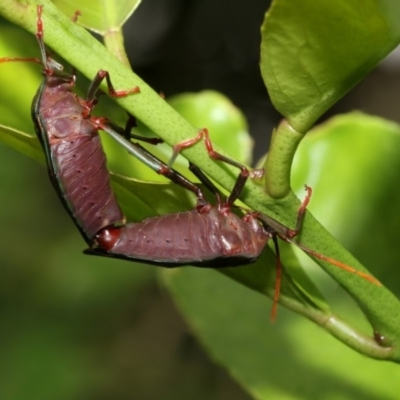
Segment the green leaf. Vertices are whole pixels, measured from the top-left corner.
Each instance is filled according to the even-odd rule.
[[[81,2],[74,0],[53,0],[53,3],[68,16],[72,17],[78,9],[82,15],[77,19],[79,24],[92,31],[101,35],[105,35],[109,31],[120,29],[133,13],[142,1],[140,0],[121,0],[117,1],[111,0],[92,0]]]
[[[271,98],[278,111],[285,116],[291,126],[298,131],[305,133],[319,117],[372,70],[400,41],[400,3],[396,0],[364,0],[361,7],[359,0],[340,0],[328,1],[298,0],[292,1],[274,0],[266,16],[262,29],[261,62],[261,72]]]
[[[185,189],[173,183],[152,183],[141,181],[125,176],[118,174],[112,174],[112,178],[115,185],[115,189],[118,197],[118,201],[127,217],[131,221],[139,221],[151,216],[160,215],[192,209],[195,204],[195,196]]]
[[[44,163],[45,161],[43,151],[37,138],[25,133],[9,127],[0,124],[0,141],[9,146],[15,150],[20,152],[40,162]]]
[[[377,398],[396,399],[400,388],[400,382],[392,377],[398,376],[398,365],[391,363],[384,363],[369,359],[343,346],[323,331],[306,320],[280,309],[276,325],[271,325],[268,321],[270,303],[261,296],[213,271],[189,269],[162,271],[163,281],[172,293],[175,301],[199,339],[215,361],[225,366],[229,372],[247,391],[255,399],[337,399],[370,399]],[[359,322],[359,316],[355,313],[350,317],[353,323]],[[341,303],[341,299],[336,297],[335,304]]]

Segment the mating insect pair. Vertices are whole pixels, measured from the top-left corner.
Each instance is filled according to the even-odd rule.
[[[41,53],[41,60],[32,58],[1,58],[0,62],[19,61],[30,61],[42,64],[44,79],[33,101],[32,116],[37,134],[44,149],[51,181],[65,207],[89,246],[85,253],[142,261],[168,267],[188,264],[214,268],[247,264],[257,259],[270,238],[274,241],[277,254],[277,274],[272,315],[274,316],[279,295],[281,268],[278,249],[277,236],[290,243],[298,233],[312,189],[307,188],[307,195],[299,210],[295,229],[291,230],[268,216],[255,212],[248,212],[239,218],[231,209],[241,192],[250,174],[246,167],[214,151],[206,129],[201,130],[196,138],[174,146],[174,158],[180,150],[203,140],[211,157],[239,168],[240,172],[230,196],[223,202],[219,192],[206,176],[195,165],[190,165],[190,169],[215,196],[217,201],[215,206],[208,202],[200,188],[136,143],[126,138],[130,133],[130,120],[124,130],[105,118],[92,116],[91,112],[96,103],[100,84],[105,78],[110,96],[119,97],[139,93],[139,88],[121,91],[115,91],[107,71],[100,70],[90,85],[85,100],[73,93],[75,77],[63,71],[63,67],[47,55],[43,39],[42,6],[37,7],[37,37]],[[138,223],[127,223],[110,185],[110,177],[98,132],[103,130],[124,147],[130,153],[152,169],[196,194],[198,202],[194,210],[150,218]],[[376,283],[373,278],[338,261],[317,253],[299,244],[295,243],[308,253]]]

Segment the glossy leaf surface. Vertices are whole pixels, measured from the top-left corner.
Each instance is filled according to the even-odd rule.
[[[359,0],[339,0],[319,2],[311,0],[300,0],[290,1],[274,0],[267,14],[262,29],[261,62],[261,73],[274,105],[296,130],[305,133],[319,117],[373,69],[381,59],[397,46],[400,41],[400,3],[396,0],[364,0],[361,8]]]

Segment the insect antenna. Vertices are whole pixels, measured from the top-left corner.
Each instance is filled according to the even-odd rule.
[[[295,241],[288,238],[281,238],[287,242],[295,245],[308,254],[323,261],[325,261],[331,264],[348,272],[355,274],[360,277],[378,286],[382,286],[381,282],[379,281],[371,275],[362,271],[360,271],[342,262],[314,251],[307,247]]]
[[[2,57],[4,58],[0,58],[0,63],[5,62],[33,62],[42,65],[42,61],[40,59],[32,57],[33,58],[25,57]]]

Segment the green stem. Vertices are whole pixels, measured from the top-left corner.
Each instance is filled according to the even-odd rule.
[[[368,336],[348,324],[332,313],[328,305],[320,300],[310,298],[298,284],[288,274],[283,271],[280,297],[278,302],[285,307],[307,318],[320,326],[330,334],[343,343],[360,353],[372,358],[383,360],[387,360],[400,361],[400,356],[394,346],[379,343],[375,341],[372,335]],[[268,259],[264,253],[256,264],[247,267],[246,271],[242,273],[236,268],[228,268],[219,271],[225,275],[272,299],[274,298],[275,282],[275,272],[273,268],[268,268]],[[270,261],[275,260],[272,255]],[[277,318],[279,319],[279,307]]]
[[[125,50],[124,43],[124,39],[123,34],[121,29],[113,29],[106,32],[103,37],[105,46],[120,62],[130,67],[130,63]]]
[[[304,135],[292,128],[286,120],[283,120],[275,130],[272,136],[271,143],[268,156],[264,165],[265,173],[265,185],[266,191],[271,198],[280,199],[285,197],[291,192],[290,181],[290,177],[291,167],[295,152],[300,142]]]
[[[362,354],[375,359],[384,360],[391,360],[399,362],[400,359],[394,347],[385,347],[376,342],[372,336],[367,336],[351,326],[334,314],[323,312],[313,307],[306,307],[301,303],[296,301],[292,298],[282,296],[280,303],[286,307],[304,316],[317,324],[333,336],[351,348]]]

